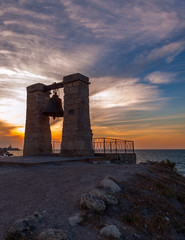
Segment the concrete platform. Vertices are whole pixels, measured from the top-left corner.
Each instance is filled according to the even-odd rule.
[[[105,159],[102,157],[70,157],[52,156],[36,156],[22,157],[24,156],[18,157],[13,156],[11,157],[0,157],[0,167],[1,165],[12,166],[30,166],[48,164],[58,164],[72,162],[87,162],[100,161]]]

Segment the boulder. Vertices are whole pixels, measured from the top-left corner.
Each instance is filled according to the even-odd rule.
[[[28,218],[24,219],[21,219],[16,221],[12,227],[7,231],[5,239],[8,240],[27,240],[29,236],[31,236],[33,228],[33,226],[31,222],[30,222]]]
[[[66,233],[61,229],[48,229],[40,233],[38,237],[37,236],[37,240],[67,240],[68,238]]]
[[[33,233],[34,229],[35,229],[37,224],[41,221],[42,217],[43,216],[36,212],[33,213],[33,214],[24,219],[20,219],[15,222],[11,228],[7,231],[6,236],[5,235],[6,240],[25,240],[29,239],[29,238]]]
[[[100,199],[95,198],[95,197],[88,193],[86,194],[84,194],[81,196],[80,205],[81,208],[88,208],[88,209],[93,211],[100,212],[104,211],[106,207],[104,201]]]
[[[114,204],[112,205],[117,204],[118,204],[118,201],[116,197],[103,191],[98,189],[95,189],[90,192],[91,195],[104,201],[108,204]]]
[[[112,193],[116,193],[121,191],[121,189],[116,182],[109,178],[105,178],[97,185],[100,187],[105,189],[109,189]]]
[[[82,222],[83,221],[83,217],[81,213],[77,213],[73,216],[68,218],[68,220],[71,226],[75,226]]]
[[[43,217],[42,215],[37,212],[35,212],[31,215],[27,217],[29,218],[27,218],[31,224],[35,225],[36,224],[40,222],[41,222],[41,221]]]
[[[100,234],[107,237],[112,237],[118,239],[121,237],[121,234],[117,227],[114,225],[111,225],[107,226],[103,228],[100,230]]]

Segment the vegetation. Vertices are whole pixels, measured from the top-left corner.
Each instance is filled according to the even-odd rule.
[[[175,164],[168,160],[160,162],[153,162],[149,164],[150,168],[148,173],[137,173],[130,181],[119,183],[123,189],[119,194],[119,206],[110,207],[106,212],[106,215],[121,222],[127,236],[132,236],[131,239],[154,240],[165,240],[167,239],[172,240],[185,239],[185,181],[184,177],[177,173],[175,169]]]
[[[151,164],[150,173],[146,175],[141,173],[136,175],[136,179],[130,183],[130,186],[126,187],[124,191],[120,194],[120,202],[122,201],[121,199],[126,199],[132,204],[130,208],[122,215],[121,219],[123,223],[132,226],[134,226],[135,230],[145,237],[147,239],[179,239],[179,235],[183,235],[185,238],[185,221],[184,217],[185,211],[185,179],[175,171],[175,164],[168,160],[158,163],[156,162]]]

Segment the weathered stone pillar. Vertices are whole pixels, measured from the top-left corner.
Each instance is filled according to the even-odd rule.
[[[61,151],[61,155],[66,156],[93,156],[94,154],[92,143],[92,134],[89,115],[89,78],[78,73],[67,76],[63,78],[64,90],[64,117],[62,138]]]
[[[44,116],[42,113],[45,109],[49,99],[49,92],[45,92],[44,89],[44,84],[39,83],[27,87],[27,105],[26,122],[25,135],[24,144],[23,155],[25,156],[38,155],[42,155],[51,154],[52,152],[51,138],[51,134],[49,122],[49,118],[48,116]]]

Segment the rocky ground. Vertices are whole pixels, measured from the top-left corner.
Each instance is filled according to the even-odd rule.
[[[0,166],[0,239],[4,240],[6,233],[14,224],[19,219],[26,219],[36,226],[31,230],[33,234],[22,239],[34,239],[57,240],[61,239],[78,240],[90,240],[123,239],[132,240],[137,239],[148,240],[165,239],[178,240],[185,239],[185,179],[174,171],[172,163],[152,163],[135,165],[117,164],[100,164],[96,165],[87,163],[68,163],[57,165],[52,165],[25,167]],[[114,190],[110,187],[109,180],[112,181],[117,190]],[[9,240],[21,239],[22,238],[9,236]],[[49,234],[56,234],[56,238],[48,238]],[[16,225],[22,224],[21,220]],[[36,215],[32,214],[37,211]]]

